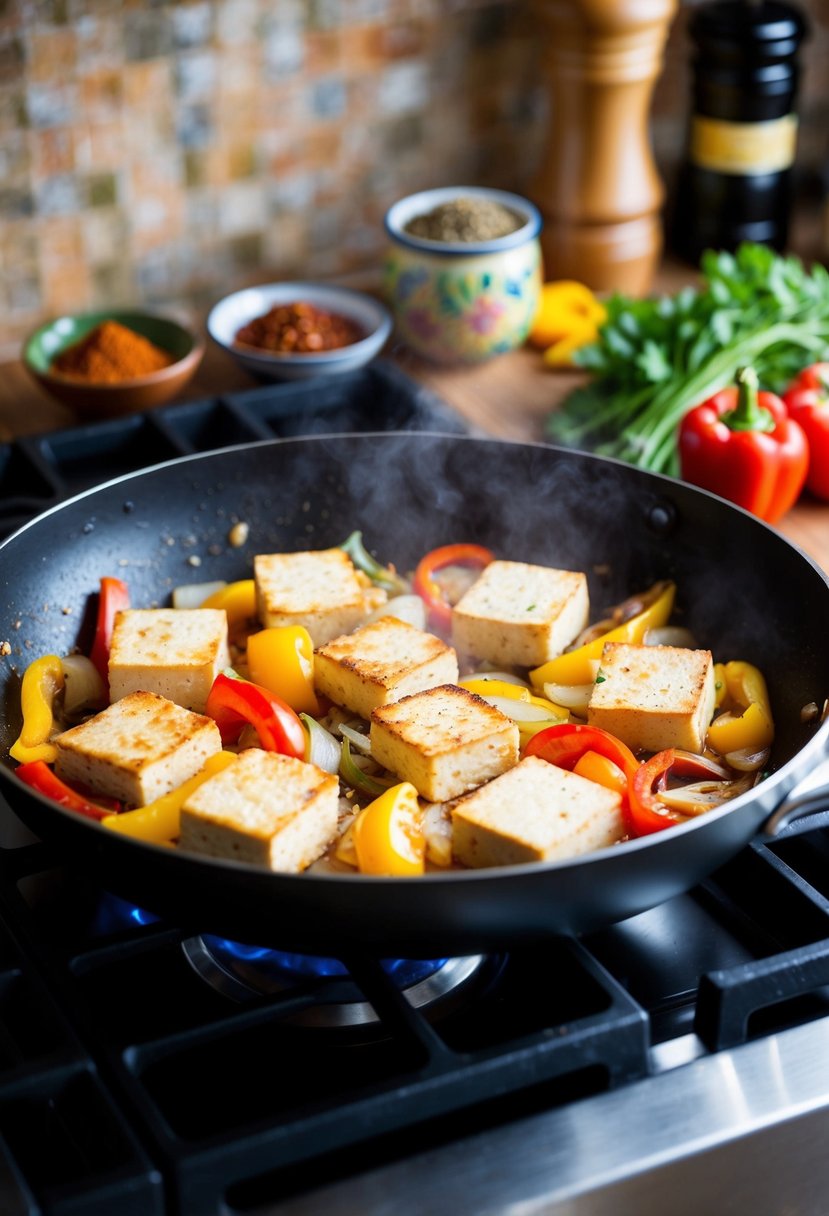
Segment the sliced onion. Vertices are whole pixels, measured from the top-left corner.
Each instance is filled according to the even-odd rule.
[[[546,721],[552,724],[561,720],[560,716],[552,715],[545,707],[521,700],[496,695],[484,697],[487,702],[518,723],[534,724]]]
[[[683,749],[675,748],[675,755],[678,761],[686,761],[686,766],[696,771],[684,774],[720,780],[727,780],[731,778],[731,772],[721,764],[709,757]]]
[[[430,803],[425,806],[420,827],[426,843],[426,852],[427,860],[436,866],[443,868],[450,866],[452,861],[452,824],[448,804],[444,803]]]
[[[341,746],[337,739],[310,715],[301,712],[300,717],[306,728],[307,734],[307,740],[305,760],[330,773],[338,773],[341,757]]]
[[[338,728],[340,734],[356,747],[362,753],[366,755],[370,755],[371,745],[369,736],[363,732],[351,726],[342,723]]]
[[[726,754],[724,758],[731,768],[741,772],[756,772],[765,766],[770,756],[770,748],[755,749],[749,748],[744,748]]]
[[[564,715],[553,714],[545,707],[528,702],[502,696],[489,696],[484,698],[487,702],[513,720],[518,727],[522,747],[529,738],[543,730],[567,720],[569,716],[565,711]]]
[[[102,706],[107,700],[107,691],[99,673],[88,657],[83,655],[70,655],[60,659],[64,677],[63,710],[66,716],[71,718],[90,708]]]
[[[578,635],[567,649],[567,652],[571,652],[584,646],[596,640],[609,632],[616,627],[619,623],[610,618],[606,618],[588,626]]]
[[[554,703],[562,706],[584,716],[594,687],[594,683],[579,685],[561,685],[549,683],[543,685],[544,696]]]
[[[412,594],[397,595],[376,608],[366,619],[365,623],[370,624],[386,616],[391,616],[422,630],[426,629],[426,611],[424,602],[420,596]]]
[[[686,628],[678,626],[664,626],[649,629],[644,633],[643,644],[650,646],[665,646],[692,649],[696,648],[696,640],[691,631]]]
[[[700,815],[733,799],[750,789],[754,783],[753,775],[749,774],[744,777],[731,781],[702,781],[671,789],[659,790],[659,800],[670,808],[689,816]]]
[[[190,609],[200,607],[207,598],[227,585],[226,581],[219,580],[204,583],[184,585],[174,588],[172,595],[172,606],[177,609]]]

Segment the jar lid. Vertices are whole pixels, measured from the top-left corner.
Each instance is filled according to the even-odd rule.
[[[700,44],[704,43],[716,51],[718,45],[724,49],[727,44],[735,44],[743,48],[747,54],[759,53],[763,56],[784,57],[795,53],[799,44],[808,31],[808,24],[804,13],[799,9],[781,0],[718,0],[694,10],[689,27],[691,36]]]

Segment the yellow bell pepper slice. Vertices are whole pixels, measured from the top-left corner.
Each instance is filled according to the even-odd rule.
[[[553,369],[566,368],[572,368],[576,365],[572,357],[575,352],[586,345],[597,341],[599,334],[598,324],[586,319],[585,321],[575,322],[567,334],[555,340],[543,353],[542,359],[545,367]]]
[[[221,751],[209,757],[200,771],[180,786],[145,806],[134,810],[107,816],[100,821],[105,827],[128,836],[159,844],[170,843],[180,835],[180,811],[187,798],[209,778],[222,771],[238,758],[236,753]]]
[[[54,763],[58,749],[48,740],[55,724],[53,708],[55,698],[64,688],[64,674],[61,659],[55,655],[47,655],[39,658],[29,665],[24,674],[21,687],[21,704],[23,719],[20,735],[10,749],[10,757],[22,763],[42,760],[48,763]]]
[[[233,632],[248,620],[257,617],[255,582],[252,578],[231,583],[215,592],[206,599],[200,607],[207,608],[224,609],[227,615],[229,631]]]
[[[606,309],[588,286],[576,280],[554,280],[543,283],[539,296],[539,303],[528,336],[533,345],[543,350],[566,338],[576,330],[589,327],[595,332],[606,319]]]
[[[708,730],[706,742],[722,755],[745,749],[757,751],[770,746],[774,737],[774,728],[766,682],[758,668],[743,661],[733,661],[724,665],[724,669],[727,697],[741,713],[726,712],[713,720]]]
[[[417,791],[411,783],[403,782],[391,788],[366,807],[356,818],[351,829],[360,873],[387,876],[411,876],[423,874],[425,867],[425,840],[419,825],[420,812]]]
[[[662,627],[669,620],[675,599],[676,585],[669,581],[655,599],[643,611],[622,624],[581,647],[550,660],[529,673],[531,684],[542,689],[545,683],[564,685],[582,685],[594,682],[594,670],[591,664],[600,659],[605,643],[618,642],[633,644],[641,643],[649,629]]]
[[[320,710],[313,683],[314,663],[314,644],[306,628],[299,624],[267,628],[249,636],[247,644],[247,660],[250,679],[278,696],[296,711],[316,716]]]
[[[525,686],[498,679],[489,679],[478,677],[469,677],[459,681],[459,685],[467,690],[485,698],[492,696],[498,696],[527,702],[532,699],[531,690]]]

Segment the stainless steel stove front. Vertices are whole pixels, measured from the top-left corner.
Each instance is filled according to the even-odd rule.
[[[417,1216],[757,1216],[828,1216],[829,1200],[829,1017],[726,1051],[708,1055],[693,1035],[653,1052],[654,1074],[643,1081],[500,1127],[277,1204],[257,1209],[248,1216]]]

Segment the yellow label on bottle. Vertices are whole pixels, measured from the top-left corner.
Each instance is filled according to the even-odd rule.
[[[728,122],[695,115],[691,127],[690,156],[692,163],[698,167],[726,174],[741,175],[759,175],[785,170],[793,164],[795,157],[797,130],[797,117],[792,114],[778,119],[762,122]]]

